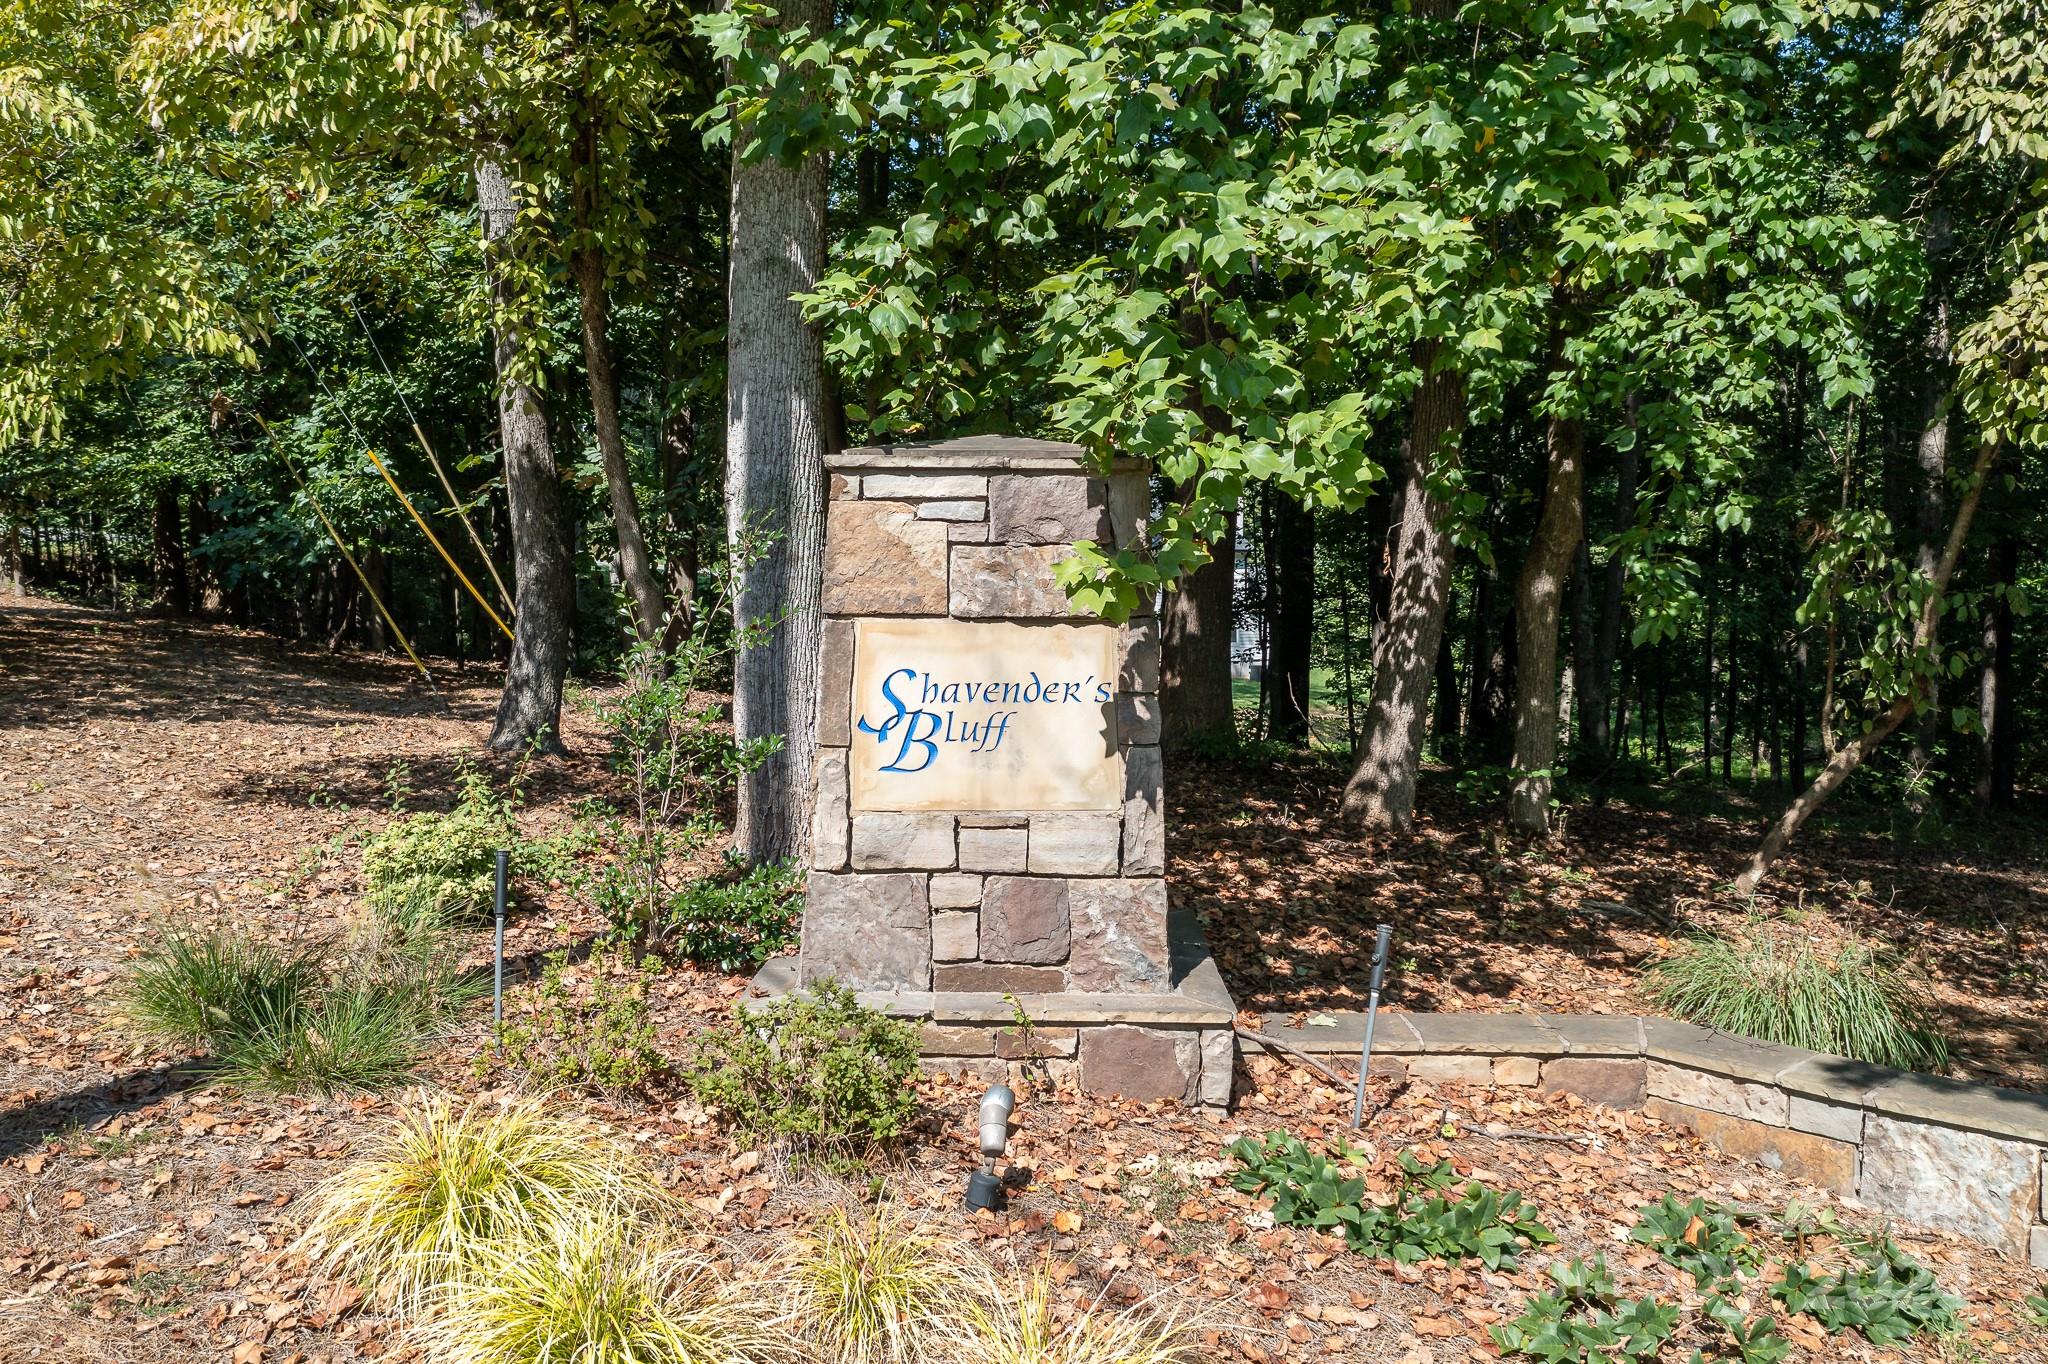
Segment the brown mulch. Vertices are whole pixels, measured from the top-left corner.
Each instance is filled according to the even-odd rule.
[[[309,1190],[391,1112],[394,1097],[278,1098],[207,1086],[188,1061],[126,1041],[113,1011],[122,966],[167,924],[218,916],[282,932],[331,933],[360,894],[356,840],[389,819],[385,778],[401,762],[425,806],[449,797],[457,758],[476,754],[496,697],[487,670],[444,670],[445,709],[390,660],[328,656],[225,627],[131,619],[40,601],[0,600],[0,1361],[307,1364],[416,1358],[396,1324],[289,1253]],[[1281,1127],[1311,1139],[1340,1135],[1350,1100],[1284,1061],[1258,1056],[1239,1075],[1240,1108],[1223,1124],[1172,1109],[1093,1101],[1038,1081],[1020,1110],[1008,1217],[971,1219],[960,1211],[979,1081],[930,1079],[912,1140],[875,1169],[894,1194],[1026,1266],[1050,1258],[1073,1291],[1198,1309],[1213,1358],[1263,1364],[1324,1358],[1421,1364],[1493,1359],[1485,1331],[1541,1285],[1553,1251],[1528,1254],[1514,1271],[1369,1262],[1316,1234],[1272,1227],[1255,1201],[1228,1188],[1227,1141]],[[1413,847],[1374,846],[1339,836],[1294,773],[1249,782],[1234,811],[1194,804],[1210,772],[1182,780],[1173,877],[1201,905],[1241,1003],[1304,1010],[1346,1001],[1344,953],[1389,909],[1409,901],[1395,998],[1411,1007],[1588,1006],[1643,950],[1603,917],[1600,942],[1574,945],[1564,890],[1659,909],[1642,884],[1595,872],[1583,886],[1561,872],[1593,861],[1533,861],[1430,824]],[[1626,1290],[1697,1303],[1690,1281],[1623,1237],[1637,1210],[1670,1191],[1761,1207],[1834,1201],[1651,1121],[1519,1091],[1379,1085],[1365,1140],[1382,1160],[1413,1144],[1532,1200],[1568,1255],[1605,1251]],[[631,1100],[573,1100],[628,1132],[693,1215],[695,1235],[738,1259],[770,1249],[827,1200],[863,1191],[738,1147],[672,1085]],[[2020,1317],[2033,1277],[1978,1246],[1905,1228],[1906,1245],[1967,1301],[1968,1339],[1881,1350],[1792,1319],[1795,1360],[2048,1359],[2048,1341]],[[677,1056],[746,989],[744,979],[683,968],[659,978],[653,996],[665,1048]],[[536,834],[565,827],[575,801],[605,786],[588,723],[570,718],[571,759],[534,768],[523,818]],[[564,889],[529,887],[509,948],[520,980],[543,952],[586,941],[596,923]],[[491,1092],[472,1066],[488,1040],[482,1011],[430,1057],[423,1080],[459,1092]]]
[[[1343,770],[1305,760],[1267,766],[1190,764],[1169,775],[1169,849],[1176,902],[1194,906],[1240,1008],[1282,1012],[1364,1007],[1375,924],[1393,924],[1395,945],[1385,1001],[1410,1011],[1657,1012],[1640,990],[1641,971],[1686,935],[1731,931],[1751,913],[1786,916],[1804,932],[1851,931],[1883,944],[1929,981],[1927,999],[1955,1051],[1953,1075],[2009,1087],[2048,1091],[2048,823],[2014,815],[1971,824],[1967,846],[1899,850],[1882,834],[1812,823],[1749,910],[1722,891],[1753,849],[1760,827],[1780,810],[1770,793],[1708,789],[1618,794],[1603,805],[1571,806],[1555,842],[1532,846],[1503,834],[1495,811],[1463,798],[1444,772],[1425,777],[1413,837],[1364,836],[1338,817]]]

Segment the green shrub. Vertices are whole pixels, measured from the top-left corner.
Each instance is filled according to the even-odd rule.
[[[1689,1273],[1701,1288],[1727,1282],[1741,1274],[1753,1274],[1761,1262],[1761,1252],[1737,1225],[1733,1216],[1699,1199],[1681,1200],[1668,1193],[1659,1203],[1643,1210],[1636,1226],[1629,1233],[1630,1239],[1655,1249],[1665,1261]]]
[[[519,839],[508,799],[498,796],[485,775],[466,764],[458,769],[459,798],[454,808],[444,813],[425,812],[403,817],[364,843],[363,858],[368,904],[380,913],[404,916],[424,914],[470,917],[486,915],[493,905],[495,852],[513,849]]]
[[[724,875],[695,878],[670,897],[663,912],[665,927],[660,935],[672,955],[730,973],[754,967],[794,946],[802,908],[803,872],[792,865],[764,865],[746,869],[731,866]]]
[[[915,1110],[914,1079],[919,1041],[916,1027],[859,1004],[851,990],[829,980],[756,1009],[738,1005],[733,1021],[703,1035],[685,1078],[698,1099],[721,1110],[739,1133],[754,1139],[777,1138],[828,1151],[883,1143],[900,1135]]]
[[[1961,1300],[1942,1291],[1932,1272],[1886,1238],[1864,1246],[1858,1263],[1824,1278],[1816,1277],[1805,1264],[1792,1263],[1770,1291],[1790,1312],[1810,1315],[1832,1334],[1854,1327],[1874,1344],[1883,1345],[1924,1332],[1947,1334],[1960,1326]]]
[[[1653,1359],[1678,1328],[1679,1309],[1650,1296],[1623,1301],[1602,1255],[1590,1262],[1578,1259],[1551,1264],[1549,1271],[1556,1287],[1527,1299],[1517,1320],[1489,1328],[1494,1342],[1506,1355],[1520,1354],[1552,1364],[1589,1364],[1593,1361]]]
[[[1948,1050],[1908,977],[1866,944],[1851,938],[1833,947],[1754,925],[1731,938],[1696,938],[1651,969],[1650,991],[1657,1003],[1675,1016],[1735,1034],[1906,1069],[1939,1070],[1947,1064]]]
[[[589,961],[580,983],[563,952],[549,956],[531,1011],[524,1017],[506,1024],[500,1038],[507,1060],[533,1083],[546,1088],[574,1086],[617,1095],[640,1090],[670,1071],[669,1063],[659,1050],[648,1001],[650,983],[662,968],[658,959],[646,958],[637,969],[596,956]]]
[[[1382,1207],[1366,1201],[1363,1177],[1346,1177],[1338,1165],[1290,1135],[1274,1131],[1261,1142],[1243,1137],[1226,1149],[1242,1166],[1231,1181],[1240,1192],[1272,1195],[1277,1222],[1341,1232],[1351,1250],[1410,1264],[1435,1257],[1449,1261],[1475,1259],[1492,1269],[1514,1265],[1521,1241],[1533,1246],[1554,1242],[1552,1231],[1533,1218],[1517,1192],[1498,1193],[1473,1179],[1462,1184],[1448,1161],[1425,1166],[1411,1151],[1400,1151],[1397,1162],[1400,1179],[1393,1205]]]

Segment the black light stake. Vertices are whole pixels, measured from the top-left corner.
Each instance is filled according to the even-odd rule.
[[[1366,1081],[1370,1058],[1377,1010],[1390,947],[1391,925],[1379,924],[1370,979],[1368,1011],[1366,1017],[1351,1126],[1355,1129],[1361,1127],[1366,1093]]]
[[[509,856],[508,850],[498,850],[495,854],[494,883],[494,916],[495,920],[494,953],[493,1015],[494,1028],[501,1028],[507,879]]]

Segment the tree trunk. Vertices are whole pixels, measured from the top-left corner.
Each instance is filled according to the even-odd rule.
[[[626,587],[636,635],[644,643],[660,636],[665,612],[661,588],[645,541],[620,420],[619,382],[608,332],[608,302],[604,264],[593,250],[578,252],[571,266],[578,287],[583,349],[595,430],[613,518],[621,577]]]
[[[1745,898],[1753,893],[1799,828],[1879,745],[1910,716],[1928,691],[1924,683],[1916,683],[1906,694],[1892,703],[1863,736],[1839,749],[1810,788],[1797,798],[1768,832],[1733,886]],[[1956,509],[1945,546],[1931,576],[1931,587],[1914,628],[1914,652],[1932,658],[1944,599],[1962,551],[1989,472],[1999,455],[1999,445],[1986,443],[1974,462],[1970,483]]]
[[[1612,683],[1622,630],[1627,572],[1627,556],[1618,549],[1611,553],[1600,578],[1597,612],[1592,641],[1592,655],[1579,681],[1579,748],[1604,764],[1614,751],[1610,717],[1612,706]],[[1619,538],[1635,524],[1640,456],[1634,444],[1617,455],[1616,491],[1608,523],[1609,535]],[[1631,394],[1627,404],[1627,422],[1634,426],[1637,398]]]
[[[179,615],[190,615],[192,603],[184,551],[184,537],[178,481],[174,478],[157,485],[154,493],[152,517],[152,573],[155,605]]]
[[[1235,564],[1236,516],[1231,515],[1221,540],[1211,547],[1212,560],[1184,578],[1177,589],[1161,594],[1161,674],[1162,744],[1168,752],[1183,752],[1204,741],[1229,740],[1234,734],[1231,664],[1233,585]]]
[[[1487,723],[1489,698],[1495,693],[1495,670],[1502,662],[1494,634],[1495,601],[1498,583],[1496,572],[1482,562],[1474,565],[1470,610],[1466,625],[1466,651],[1468,664],[1464,700],[1464,732],[1469,741],[1466,747],[1475,750],[1482,745]]]
[[[1949,302],[1939,269],[1935,271],[1923,349],[1923,365],[1919,425],[1913,453],[1917,485],[1914,489],[1915,563],[1918,573],[1931,577],[1938,562],[1946,508],[1950,419],[1948,363],[1950,336]],[[1914,726],[1907,762],[1909,778],[1903,804],[1908,827],[1916,830],[1927,815],[1932,798],[1931,771],[1942,728],[1939,679],[1929,679],[1927,696]],[[1935,237],[1944,239],[1947,233],[1937,226]]]
[[[1520,833],[1545,836],[1551,828],[1550,806],[1557,752],[1559,702],[1557,658],[1560,607],[1583,531],[1584,428],[1578,419],[1550,418],[1546,443],[1546,484],[1540,520],[1518,582],[1516,601],[1517,657],[1513,766],[1516,772],[1509,799],[1509,824]]]
[[[507,260],[519,204],[505,165],[506,149],[492,140],[477,155],[474,171],[493,309],[493,354],[497,383],[497,404],[515,571],[515,632],[489,747],[502,752],[534,747],[559,753],[562,689],[570,659],[574,605],[573,563],[561,532],[558,486],[545,409],[522,351],[526,344],[512,263]],[[473,29],[490,18],[478,0],[467,0],[464,24]]]
[[[7,519],[6,528],[5,561],[4,565],[12,595],[24,595],[24,579],[19,517],[11,514]]]
[[[734,734],[742,743],[780,734],[782,750],[741,780],[737,842],[754,864],[806,859],[813,797],[812,777],[821,601],[828,401],[820,335],[804,319],[794,296],[814,288],[824,261],[827,166],[821,154],[791,166],[772,156],[748,156],[752,136],[743,130],[735,139],[731,182],[727,405],[727,531],[733,543],[763,531],[777,537],[760,560],[739,568],[733,606],[738,623],[774,622],[764,639],[738,651],[734,684]],[[785,31],[801,25],[822,36],[830,23],[830,8],[821,0],[794,0],[781,6],[778,25]]]
[[[360,560],[363,572],[376,594],[395,615],[401,605],[392,588],[392,575],[389,557],[383,549],[373,545],[366,549]],[[369,650],[381,653],[388,652],[392,646],[384,616],[372,606],[359,612]],[[358,609],[352,602],[351,613],[358,613]]]
[[[1273,609],[1268,620],[1269,662],[1261,681],[1266,701],[1269,737],[1292,744],[1306,744],[1311,735],[1309,696],[1312,669],[1316,534],[1315,514],[1282,489],[1269,487],[1268,508],[1270,528],[1266,569],[1272,588]]]
[[[1732,768],[1739,698],[1738,687],[1738,653],[1739,641],[1736,609],[1731,595],[1728,612],[1727,646],[1723,671],[1724,685],[1722,700],[1721,766],[1723,783],[1733,783]]]
[[[1434,750],[1439,761],[1455,761],[1459,755],[1462,710],[1458,676],[1450,627],[1455,608],[1454,601],[1446,607],[1446,626],[1439,634],[1434,683],[1434,710],[1431,726]]]
[[[1400,830],[1411,825],[1423,729],[1454,564],[1449,508],[1431,485],[1430,473],[1455,467],[1466,418],[1465,378],[1454,369],[1436,367],[1438,344],[1425,341],[1416,350],[1423,377],[1413,401],[1400,515],[1392,562],[1392,591],[1386,621],[1373,640],[1373,691],[1362,755],[1346,787],[1341,808],[1347,817],[1366,826]]]
[[[1984,660],[1980,686],[1980,731],[1974,797],[1979,813],[2010,808],[2014,801],[2017,751],[2014,694],[2018,682],[2013,672],[2014,614],[2009,596],[2001,595],[1985,609],[1983,637]],[[1993,581],[2009,589],[2017,584],[2018,541],[2010,532],[2000,537],[1992,554]]]
[[[666,573],[669,603],[669,618],[664,647],[675,647],[695,623],[695,600],[699,573],[697,495],[693,474],[696,461],[697,430],[688,402],[677,402],[663,414],[658,438],[663,494],[663,515],[669,551]],[[665,377],[671,396],[680,386],[676,357],[681,348],[671,341],[669,370]]]

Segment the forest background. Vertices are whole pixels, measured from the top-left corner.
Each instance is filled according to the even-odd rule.
[[[1198,754],[1312,746],[1349,772],[1342,810],[1364,827],[1405,829],[1426,759],[1448,764],[1522,833],[1549,831],[1562,799],[1636,779],[1770,783],[1787,805],[1738,883],[1752,890],[1791,835],[1851,774],[1911,841],[2039,782],[2044,641],[2025,627],[2044,526],[2026,479],[2042,440],[2048,67],[2030,0],[1895,5],[1591,0],[1308,8],[978,4],[395,4],[380,0],[10,0],[0,12],[0,565],[14,583],[126,608],[214,614],[295,640],[506,663],[494,748],[554,744],[568,674],[610,675],[689,636],[735,543],[735,639],[732,720],[765,759],[743,776],[737,839],[756,862],[803,854],[826,450],[999,430],[1155,461],[1150,552],[1078,547],[1064,568],[1077,604],[1112,617],[1159,609],[1168,743]],[[1233,642],[1259,664],[1255,696],[1232,688]]]

